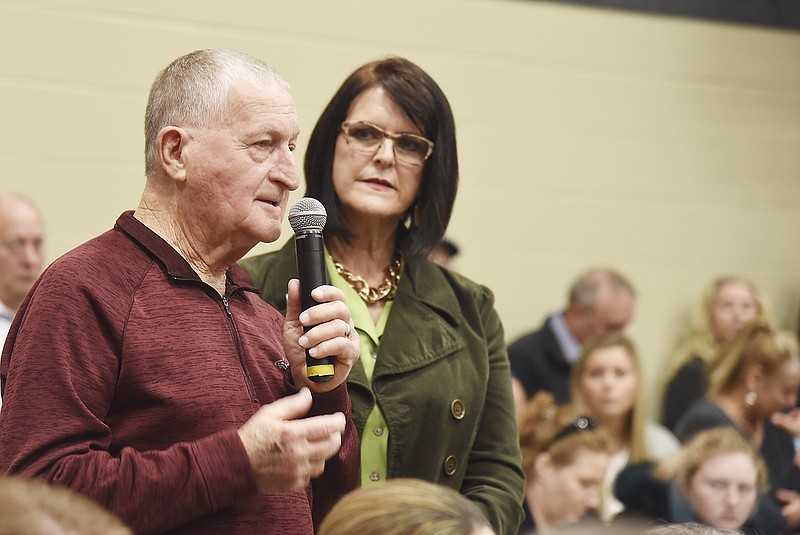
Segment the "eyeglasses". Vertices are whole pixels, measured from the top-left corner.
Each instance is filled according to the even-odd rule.
[[[569,425],[561,430],[552,438],[543,445],[542,451],[545,451],[551,448],[555,443],[577,432],[595,429],[598,425],[597,419],[583,416],[579,416]]]
[[[347,121],[342,123],[340,130],[344,133],[347,144],[358,151],[367,154],[374,154],[379,148],[385,138],[391,139],[393,143],[393,152],[396,159],[406,164],[417,166],[421,165],[428,159],[434,148],[434,143],[424,137],[409,133],[395,133],[389,132],[376,125],[366,121],[357,121],[351,122]]]

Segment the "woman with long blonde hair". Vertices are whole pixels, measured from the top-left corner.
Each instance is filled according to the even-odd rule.
[[[773,324],[771,308],[766,297],[753,281],[739,275],[723,275],[714,279],[704,292],[692,313],[690,334],[679,349],[672,362],[664,389],[662,405],[662,423],[673,432],[679,419],[693,403],[705,395],[707,387],[706,369],[708,364],[720,350],[721,346],[730,341],[743,326],[752,321]]]
[[[614,497],[612,490],[615,475],[629,462],[636,462],[648,459],[663,459],[677,450],[680,444],[667,429],[647,418],[642,388],[642,372],[636,347],[630,339],[618,332],[592,339],[586,346],[571,372],[571,391],[576,409],[597,419],[611,439],[612,456],[603,485],[603,502],[601,508],[601,517],[605,520],[610,520],[623,509],[622,503]]]

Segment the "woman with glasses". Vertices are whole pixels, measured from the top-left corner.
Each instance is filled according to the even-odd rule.
[[[324,233],[328,279],[344,291],[361,343],[361,358],[349,375],[348,387],[353,406],[353,417],[361,437],[362,484],[369,485],[400,477],[420,478],[453,488],[474,502],[499,534],[515,534],[522,516],[523,479],[503,329],[490,290],[427,259],[429,252],[441,241],[450,218],[458,183],[458,162],[453,114],[443,91],[427,73],[407,59],[392,57],[362,65],[345,80],[322,113],[312,133],[305,157],[306,195],[320,201],[328,213]],[[294,245],[290,242],[282,250],[242,261],[262,293],[263,298],[281,311],[286,309],[285,290],[288,279],[296,276]]]
[[[524,470],[526,475],[525,509],[526,515],[519,531],[520,535],[535,533],[544,534],[577,523],[599,508],[601,496],[600,490],[610,457],[609,442],[605,431],[599,428],[596,420],[580,415],[569,405],[558,406],[552,394],[541,390],[524,406],[519,419],[519,430]]]
[[[580,411],[597,419],[610,436],[612,455],[602,488],[603,496],[600,512],[603,521],[610,521],[624,508],[622,503],[613,496],[613,479],[627,463],[650,459],[661,460],[678,450],[679,442],[670,431],[647,418],[642,388],[642,374],[637,351],[632,341],[620,333],[611,333],[594,339],[586,344],[581,355],[571,370],[571,391],[573,402]]]

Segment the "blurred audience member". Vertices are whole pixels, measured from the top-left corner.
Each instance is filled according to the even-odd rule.
[[[44,227],[41,215],[38,209],[29,199],[13,194],[0,194],[0,352],[1,352],[14,316],[28,292],[42,271],[44,262],[43,244],[44,240]],[[0,397],[0,408],[2,405],[2,397]]]
[[[46,483],[38,479],[31,479],[15,476],[2,476],[0,480],[0,535],[134,535],[132,531],[118,518],[94,502],[66,488]]]
[[[623,331],[633,317],[635,302],[635,290],[625,276],[614,270],[603,268],[592,268],[579,276],[570,288],[566,308],[549,316],[539,330],[521,337],[509,346],[508,350],[511,367],[516,410],[521,411],[526,401],[540,390],[552,392],[559,403],[567,403],[570,399],[570,369],[581,354],[582,345],[590,338],[611,332]]]
[[[482,514],[472,502],[454,490],[425,480],[408,478],[396,478],[383,483],[360,488],[349,493],[333,507],[321,524],[318,535],[494,535],[494,532]]]
[[[600,490],[610,457],[609,442],[605,431],[598,427],[595,420],[579,415],[568,405],[557,405],[552,394],[542,390],[530,400],[520,415],[520,442],[526,479],[526,516],[520,529],[519,534],[545,533],[579,522],[589,513],[596,512],[600,504]]]
[[[42,271],[44,260],[43,244],[44,240],[44,227],[41,215],[37,207],[29,200],[14,194],[0,195],[0,348],[5,339],[13,317],[33,284]]]
[[[771,323],[772,313],[764,295],[752,281],[740,276],[729,275],[716,278],[707,288],[692,314],[690,334],[675,356],[665,389],[662,407],[662,423],[673,431],[677,422],[690,405],[705,395],[707,384],[705,371],[708,362],[712,360],[722,345],[730,341],[745,324],[755,320]]]
[[[724,347],[708,367],[709,387],[707,396],[692,405],[677,424],[676,434],[683,442],[703,429],[718,427],[733,427],[748,440],[753,447],[759,451],[767,466],[771,495],[781,504],[790,529],[799,529],[800,519],[800,469],[795,452],[792,435],[771,422],[773,414],[795,406],[800,379],[800,359],[797,353],[797,343],[792,333],[778,330],[766,324],[755,322],[745,327]]]
[[[630,464],[621,471],[615,482],[615,495],[627,506],[624,515],[633,512],[667,523],[699,523],[723,530],[742,530],[746,533],[765,535],[777,535],[784,527],[785,521],[778,507],[767,495],[767,475],[765,466],[760,456],[736,430],[725,426],[700,432],[675,454],[657,465],[651,461]]]
[[[613,495],[613,481],[621,469],[629,462],[638,462],[650,459],[660,460],[674,453],[679,447],[679,443],[669,430],[647,419],[643,391],[642,373],[638,354],[632,340],[619,333],[612,333],[595,338],[587,344],[572,371],[572,393],[576,409],[597,419],[610,437],[612,455],[603,484],[603,499],[601,507],[601,518],[607,522],[624,509],[623,504]]]
[[[429,255],[429,259],[445,268],[452,269],[455,257],[459,254],[459,247],[452,241],[445,237],[436,245]]]

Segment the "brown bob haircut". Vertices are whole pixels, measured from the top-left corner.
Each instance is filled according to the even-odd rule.
[[[355,98],[370,88],[380,86],[391,96],[425,137],[434,142],[435,148],[425,163],[418,198],[403,217],[398,246],[407,255],[425,257],[442,239],[450,219],[458,185],[458,163],[454,119],[448,100],[436,82],[415,63],[400,57],[389,57],[365,64],[357,69],[343,82],[322,113],[311,134],[305,155],[304,168],[307,187],[306,195],[317,199],[325,206],[327,213],[325,236],[337,236],[347,240],[352,237],[352,232],[341,211],[340,203],[334,189],[333,178],[333,166],[336,142],[342,124],[346,119]]]

